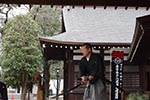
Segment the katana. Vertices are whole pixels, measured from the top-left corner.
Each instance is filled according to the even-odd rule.
[[[79,83],[79,84],[67,90],[62,93],[55,96],[51,97],[52,99],[56,98],[60,96],[68,93],[82,85],[83,85],[83,83]],[[105,79],[102,80],[108,84],[111,84],[112,86],[117,88],[123,92],[124,92],[126,91],[122,88],[113,84],[111,81],[105,78]],[[78,80],[83,80],[80,78],[78,78]]]
[[[103,79],[104,82],[108,84],[112,85],[112,86],[117,88],[123,92],[124,92],[126,91],[122,88],[114,84],[109,80],[105,78],[106,79]]]
[[[67,90],[62,93],[55,96],[51,97],[53,99],[65,94],[66,94],[75,89],[84,84],[81,83]]]

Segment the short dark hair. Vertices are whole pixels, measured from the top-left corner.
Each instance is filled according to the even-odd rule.
[[[87,49],[91,49],[92,51],[92,45],[89,43],[84,43],[83,45],[82,43],[82,48],[84,45]]]

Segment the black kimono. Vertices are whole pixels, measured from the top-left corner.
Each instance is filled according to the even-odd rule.
[[[8,100],[7,89],[5,84],[1,82],[0,83],[0,100]]]
[[[100,55],[92,53],[89,59],[89,62],[86,57],[84,57],[81,59],[79,67],[80,71],[81,77],[84,76],[90,76],[90,75],[94,76],[94,80],[90,81],[87,85],[87,87],[85,91],[83,99],[86,100],[107,100],[106,87],[104,82],[103,81],[104,77],[105,79],[104,71],[105,73],[105,69],[104,66],[103,61]]]
[[[102,79],[103,80],[105,76],[104,75],[105,70],[104,66],[103,61],[100,55],[92,53],[90,57],[89,61],[87,61],[86,57],[84,57],[81,59],[79,67],[80,67],[80,72],[81,76],[90,76],[90,75],[94,76],[94,80],[90,83],[95,83],[98,79]]]

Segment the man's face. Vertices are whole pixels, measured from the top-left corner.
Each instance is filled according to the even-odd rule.
[[[90,48],[86,48],[86,46],[82,46],[81,49],[81,53],[82,51],[83,56],[88,56],[90,54],[91,50]]]

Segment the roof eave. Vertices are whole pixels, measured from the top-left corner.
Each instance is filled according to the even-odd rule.
[[[148,15],[146,16],[138,17],[136,20],[136,24],[135,31],[132,43],[131,44],[131,48],[129,54],[128,59],[131,63],[140,64],[145,63],[146,58],[147,60],[146,55],[147,57],[146,53],[150,52],[147,50],[145,50],[142,54],[142,52],[144,48],[148,49],[150,48],[146,46],[148,45],[144,43],[147,43],[147,38],[149,38],[149,34],[147,34],[146,30],[149,30],[147,29],[147,25],[146,23],[150,22],[150,15]],[[142,58],[140,57],[143,56]]]
[[[40,42],[48,43],[52,43],[62,45],[73,45],[71,46],[76,45],[81,45],[86,42],[79,42],[65,41],[61,41],[52,39],[48,39],[43,37],[38,38],[40,39]],[[120,46],[128,47],[132,44],[130,43],[120,43],[106,42],[88,42],[92,44],[92,45],[99,46],[115,46],[119,47]]]

